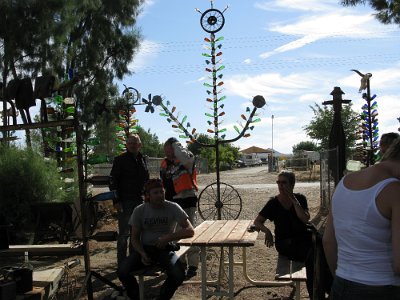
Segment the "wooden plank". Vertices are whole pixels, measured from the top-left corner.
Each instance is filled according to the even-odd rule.
[[[51,269],[39,271],[34,271],[33,274],[33,285],[36,286],[44,286],[48,284],[49,283],[56,284],[61,278],[64,273],[64,268],[53,268]]]
[[[33,274],[33,285],[35,286],[42,287],[45,289],[45,293],[46,299],[50,298],[55,294],[58,289],[59,285],[59,283],[64,273],[64,268],[54,268],[50,269],[41,271],[34,271]]]
[[[83,250],[82,244],[69,243],[71,244],[59,244],[37,245],[10,245],[8,249],[0,250],[0,256],[17,256],[23,254],[27,252],[31,255],[40,256],[44,256],[49,255],[47,256],[58,255],[73,255],[82,254]]]
[[[211,226],[213,222],[211,221],[205,221],[203,222],[195,228],[195,234],[193,237],[179,240],[177,243],[177,244],[181,245],[188,246],[192,245],[193,242],[198,239],[198,237],[202,235],[204,231],[205,231]]]
[[[232,242],[227,238],[229,237],[231,233],[239,222],[238,220],[230,220],[223,224],[223,225],[217,233],[210,239],[209,244],[212,244],[216,246],[222,246]]]
[[[15,300],[42,300],[47,299],[45,296],[45,289],[42,287],[33,287],[32,291],[22,294],[16,296]]]
[[[228,221],[224,221],[220,220],[218,221],[209,221],[207,222],[211,222],[209,227],[199,235],[198,236],[195,240],[195,244],[199,246],[205,245],[209,245],[209,242],[220,229],[220,228],[224,226],[224,224]]]
[[[296,280],[305,281],[306,279],[306,270],[304,266],[304,263],[301,262],[291,261],[286,257],[282,255],[279,255],[278,258],[277,265],[276,274],[275,278],[278,280]]]
[[[252,223],[252,221],[250,220],[240,220],[228,238],[231,243],[240,245],[241,246],[250,246],[254,245],[258,235],[258,232],[248,232],[248,229]]]
[[[242,239],[243,239],[243,244],[247,246],[253,246],[255,243],[258,237],[259,233],[258,231],[250,232],[246,230],[246,231]],[[250,225],[249,223],[249,227],[252,223],[252,221]]]
[[[180,257],[186,253],[190,248],[190,246],[180,246],[180,249],[179,250],[175,252],[178,257]]]

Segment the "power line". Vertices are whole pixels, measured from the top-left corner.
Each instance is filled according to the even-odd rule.
[[[239,37],[227,38],[222,41],[223,49],[235,49],[248,48],[265,47],[265,44],[272,45],[279,42],[290,42],[295,41],[306,35],[301,35],[297,36],[291,35],[281,35],[283,34],[271,37],[260,36],[250,37]],[[151,44],[142,45],[141,51],[145,52],[152,52],[156,49],[158,53],[179,52],[186,52],[192,50],[197,50],[201,49],[200,41],[171,41],[169,42],[157,42],[153,47]],[[389,36],[383,35],[365,37],[365,36],[349,38],[350,37],[345,37],[339,33],[330,35],[320,34],[320,38],[310,43],[335,44],[379,40],[395,40],[400,38],[400,35],[393,35]],[[392,31],[373,32],[377,34],[383,34],[392,32],[399,33],[399,31],[392,30]],[[350,30],[348,33],[352,33]]]
[[[302,68],[349,65],[351,66],[363,64],[369,64],[373,62],[378,63],[392,63],[397,60],[400,60],[400,53],[394,54],[378,54],[343,57],[313,57],[297,59],[283,59],[279,60],[275,59],[271,60],[266,58],[265,61],[249,64],[245,64],[242,62],[228,62],[224,63],[226,70],[233,71],[245,71],[266,70],[289,69]],[[164,74],[181,73],[192,73],[199,72],[199,70],[205,70],[206,66],[202,64],[187,64],[185,65],[150,65],[136,72],[142,75]]]

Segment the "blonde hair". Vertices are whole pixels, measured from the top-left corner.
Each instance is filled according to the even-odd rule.
[[[381,161],[390,160],[400,160],[400,137],[398,137],[392,142],[390,146],[387,150],[383,156]]]

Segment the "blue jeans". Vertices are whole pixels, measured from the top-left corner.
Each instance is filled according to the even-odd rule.
[[[175,252],[157,248],[154,246],[144,246],[144,249],[154,263],[159,264],[165,271],[168,277],[163,284],[160,291],[160,295],[158,299],[171,299],[177,289],[182,283],[185,277],[185,271],[178,257]],[[139,287],[135,277],[131,273],[136,270],[143,268],[144,266],[141,260],[140,254],[133,250],[132,252],[122,263],[118,270],[118,275],[119,279],[125,288],[128,296],[132,299],[138,299],[139,293]]]
[[[385,286],[375,286],[367,285],[347,280],[337,276],[335,276],[332,287],[331,294],[331,299],[334,300],[400,300],[400,286],[393,286],[389,285]]]

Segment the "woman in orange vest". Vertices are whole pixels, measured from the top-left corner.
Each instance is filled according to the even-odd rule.
[[[197,210],[197,185],[196,178],[195,159],[193,153],[183,147],[176,138],[171,137],[164,143],[164,151],[166,156],[161,163],[160,172],[160,176],[163,182],[165,193],[165,198],[170,201],[175,202],[181,206],[188,215],[191,223],[196,226],[195,222]],[[186,273],[186,279],[196,276],[199,262],[199,251],[198,247],[193,247],[181,258],[184,265],[188,266]]]

